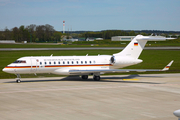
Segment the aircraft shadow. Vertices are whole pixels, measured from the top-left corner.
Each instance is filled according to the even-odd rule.
[[[75,81],[90,82],[110,82],[114,83],[112,82],[119,83],[137,83],[152,84],[161,84],[163,83],[148,82],[135,81],[131,80],[133,81],[128,80],[130,81],[123,81],[123,79],[131,79],[139,77],[160,77],[158,76],[141,76],[137,74],[138,75],[130,75],[123,77],[112,77],[108,76],[110,77],[105,77],[101,76],[101,80],[99,81],[95,81],[91,78],[90,78],[86,80],[80,79],[82,78],[78,76],[77,78],[76,76],[76,80],[74,76],[72,80],[72,77],[69,77],[69,76],[60,80],[61,81]]]
[[[81,77],[79,76],[68,76],[61,79],[53,79],[55,80],[51,79],[43,80],[38,80],[38,78],[33,80],[22,80],[21,83],[36,82],[46,82],[61,81],[74,81],[89,82],[110,82],[114,83],[112,82],[119,83],[135,83],[150,84],[163,84],[161,83],[149,82],[133,81],[134,80],[123,81],[123,79],[131,79],[139,77],[157,77],[155,78],[160,77],[162,76],[141,76],[137,74],[138,75],[130,75],[123,77],[113,77],[107,76],[109,77],[105,76],[106,77],[101,76],[101,80],[99,81],[95,81],[91,78],[90,78],[86,80],[81,79]],[[4,82],[7,83],[16,83],[16,81],[10,81],[8,82]]]

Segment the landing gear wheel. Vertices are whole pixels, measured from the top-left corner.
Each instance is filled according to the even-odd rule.
[[[94,74],[93,79],[96,81],[100,81],[100,76],[95,76]]]
[[[19,83],[22,81],[19,79],[17,79],[16,82]]]
[[[84,80],[88,79],[88,75],[82,75],[82,79],[86,79]]]

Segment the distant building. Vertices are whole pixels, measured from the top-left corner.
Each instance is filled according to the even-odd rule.
[[[84,38],[78,38],[78,41],[86,41],[86,39]]]
[[[111,41],[130,41],[136,36],[113,36],[112,38],[111,36]]]
[[[86,41],[94,41],[94,38],[87,38]]]
[[[72,39],[74,38],[70,39],[64,39],[64,41],[72,41],[70,42],[78,41],[78,39]]]
[[[130,41],[136,37],[137,36],[113,36],[112,38],[111,36],[111,41]],[[166,38],[162,36],[151,36],[151,38],[155,37],[155,38],[159,37],[160,38]],[[148,41],[158,41],[156,40],[152,40],[154,39],[150,40]],[[163,40],[158,40],[161,41]]]
[[[103,38],[95,38],[95,40],[103,40]]]
[[[15,40],[0,40],[0,43],[15,43]]]
[[[90,41],[99,40],[103,40],[103,38],[87,38],[86,41]]]

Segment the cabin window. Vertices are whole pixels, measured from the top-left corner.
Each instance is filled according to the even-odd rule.
[[[60,62],[57,63],[60,64]]]
[[[53,63],[56,64],[56,62]]]
[[[87,64],[87,61],[85,61],[85,64]]]
[[[91,61],[88,62],[91,64]]]
[[[95,61],[92,62],[97,63]]]
[[[62,63],[65,64],[65,62]]]
[[[45,61],[45,66],[47,64]]]
[[[51,64],[51,62],[48,63]]]
[[[75,62],[78,64],[78,61]]]
[[[72,63],[73,64],[74,64],[73,60]]]
[[[81,61],[81,64],[83,64],[83,61]]]
[[[42,65],[42,62],[40,62],[40,65]]]
[[[69,64],[69,61],[66,63]]]

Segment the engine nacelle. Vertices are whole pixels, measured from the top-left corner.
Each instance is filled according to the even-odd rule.
[[[122,68],[128,66],[137,64],[142,62],[143,61],[139,59],[135,59],[131,57],[125,56],[112,56],[110,59],[110,63],[113,64],[113,68]]]

